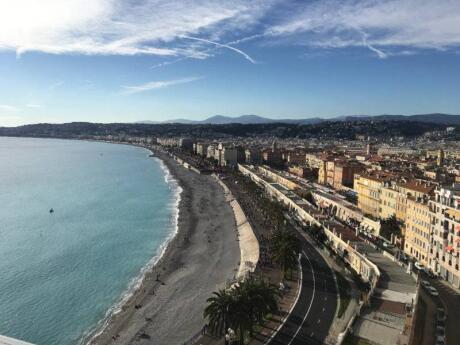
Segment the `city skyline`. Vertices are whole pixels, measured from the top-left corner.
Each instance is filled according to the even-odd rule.
[[[84,121],[107,122],[163,121],[178,118],[201,120],[216,114],[231,116],[254,114],[270,118],[284,118],[333,117],[343,115],[413,114],[437,112],[460,114],[460,102],[456,91],[459,87],[460,3],[453,1],[317,1],[251,1],[194,1],[186,7],[182,1],[161,2],[148,0],[137,1],[73,0],[64,4],[53,0],[40,1],[21,0],[11,4],[0,4],[0,126],[13,126],[27,123]]]

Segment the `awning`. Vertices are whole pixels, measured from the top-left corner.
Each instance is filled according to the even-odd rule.
[[[446,250],[449,251],[453,251],[454,250],[453,246],[450,245],[446,247]]]

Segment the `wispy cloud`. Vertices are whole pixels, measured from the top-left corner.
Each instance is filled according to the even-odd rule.
[[[0,50],[14,51],[19,55],[32,51],[54,54],[117,55],[134,55],[141,54],[168,57],[178,61],[183,58],[205,59],[214,56],[208,45],[233,51],[251,62],[255,62],[247,50],[240,49],[237,45],[256,41],[310,46],[319,50],[334,48],[363,47],[371,51],[381,58],[399,55],[401,51],[417,52],[428,49],[443,50],[457,50],[460,46],[460,0],[332,0],[287,1],[277,0],[188,0],[40,0],[16,0],[12,1],[0,1]]]
[[[256,61],[250,57],[247,53],[228,44],[224,44],[205,39],[201,38],[194,37],[188,36],[182,36],[182,38],[193,40],[210,44],[214,45],[218,47],[229,49],[241,55],[246,59],[255,65]]]
[[[255,0],[250,2],[243,0],[218,1],[214,0],[191,0],[186,2],[179,0],[162,1],[158,0],[40,0],[0,1],[0,50],[13,50],[19,55],[33,50],[53,54],[122,55],[134,55],[139,54],[169,56],[193,56],[200,57],[200,52],[191,45],[182,45],[180,37],[186,35],[194,36],[203,35],[210,37],[218,32],[222,35],[236,28],[245,28],[259,18],[274,0]]]
[[[24,105],[28,108],[37,108],[35,109],[39,108],[41,108],[44,106],[40,104],[34,104],[31,103]]]
[[[20,109],[15,106],[4,104],[0,104],[0,111],[9,112],[15,112],[19,110]]]
[[[431,49],[442,50],[460,47],[460,2],[456,0],[445,0],[441,1],[433,0],[388,0],[384,1],[370,0],[324,0],[320,1],[312,1],[307,4],[295,9],[295,13],[288,19],[274,25],[265,31],[265,35],[273,37],[296,37],[295,43],[322,48],[342,48],[363,46],[376,53],[378,57],[383,58],[394,55],[401,55],[398,51],[418,50]]]
[[[132,94],[161,89],[176,85],[188,83],[202,79],[202,77],[188,77],[190,78],[185,78],[173,80],[153,81],[144,84],[132,86],[122,86],[123,89],[122,94]]]

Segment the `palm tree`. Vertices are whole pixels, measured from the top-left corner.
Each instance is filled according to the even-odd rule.
[[[213,292],[213,296],[207,299],[208,304],[204,311],[204,317],[209,319],[209,326],[211,333],[220,336],[224,335],[225,332],[229,326],[231,317],[230,315],[232,307],[235,302],[233,292],[229,289],[222,289],[216,292]]]
[[[272,237],[272,254],[274,262],[278,264],[283,270],[283,279],[287,271],[291,269],[291,278],[292,276],[292,271],[297,265],[297,260],[298,254],[301,249],[300,243],[297,238],[292,232],[285,230],[278,230]]]
[[[207,300],[209,304],[206,308],[204,314],[209,320],[210,329],[216,334],[222,336],[229,327],[237,331],[239,336],[239,343],[244,345],[244,340],[247,334],[252,336],[255,325],[262,323],[268,314],[278,311],[278,292],[275,286],[264,281],[263,279],[250,278],[235,285],[231,289],[215,291],[212,296]]]

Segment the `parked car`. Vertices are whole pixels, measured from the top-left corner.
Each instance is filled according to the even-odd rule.
[[[425,271],[426,275],[432,279],[437,279],[437,275],[430,270],[429,269],[425,269]]]
[[[418,262],[415,262],[414,266],[419,270],[423,270],[424,268],[424,266]]]
[[[437,308],[437,320],[440,321],[444,321],[446,320],[446,316],[445,312],[443,308]],[[443,326],[438,326],[441,327]]]
[[[443,335],[436,335],[436,344],[440,343],[444,344],[445,342],[445,336]]]
[[[421,283],[422,286],[428,289],[430,286],[431,288],[431,284],[426,280],[422,280]]]
[[[428,292],[433,296],[439,296],[439,294],[436,288],[435,288],[431,286],[427,288]]]

